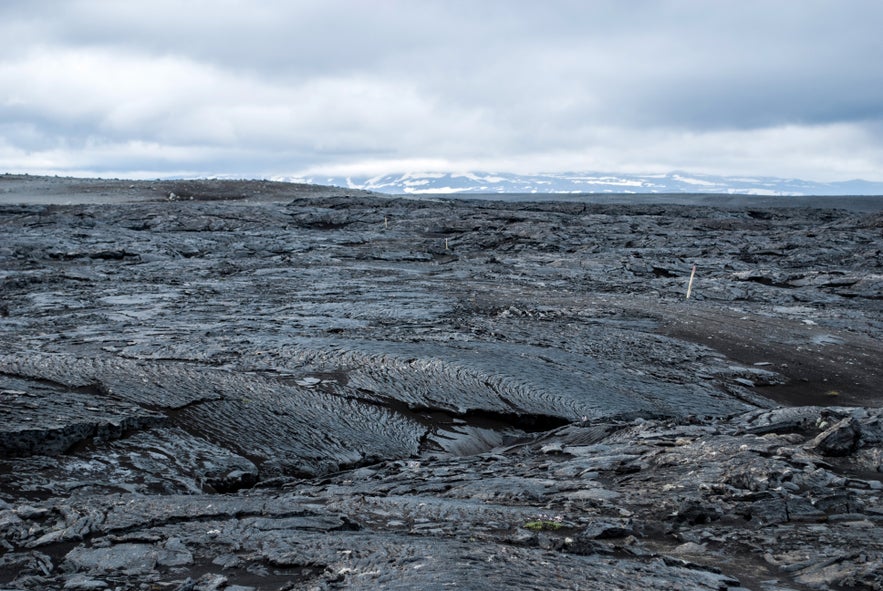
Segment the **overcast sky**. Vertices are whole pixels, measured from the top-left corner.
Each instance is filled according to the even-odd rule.
[[[727,175],[770,175],[826,181],[859,178],[883,181],[883,3],[879,0],[278,0],[87,0],[79,1],[3,0],[0,4],[0,171],[149,178],[176,175],[228,175],[244,177],[381,174],[394,172],[478,170],[523,173],[565,171],[656,173],[676,170]]]

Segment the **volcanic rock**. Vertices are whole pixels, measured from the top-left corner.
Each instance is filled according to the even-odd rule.
[[[0,589],[157,589],[238,591],[272,589],[594,589],[779,590],[883,588],[883,412],[880,407],[882,310],[879,214],[866,208],[814,206],[811,199],[775,207],[732,196],[718,207],[706,199],[617,203],[587,196],[527,201],[392,198],[331,188],[227,181],[126,182],[6,177],[0,226]],[[697,270],[689,300],[685,291],[694,263]]]

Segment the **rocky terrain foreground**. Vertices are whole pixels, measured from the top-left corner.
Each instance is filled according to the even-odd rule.
[[[0,175],[0,590],[29,590],[534,589],[738,590],[883,589],[883,344],[883,202],[843,200],[840,208],[783,198],[782,206],[731,197],[717,205],[660,197],[617,203],[591,196],[518,202],[389,197],[332,188],[252,181],[102,181]]]

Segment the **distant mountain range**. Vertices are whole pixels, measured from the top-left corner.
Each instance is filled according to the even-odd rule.
[[[858,180],[826,183],[774,177],[739,177],[690,174],[678,172],[654,175],[636,175],[589,173],[552,173],[524,175],[506,173],[462,172],[458,173],[406,173],[367,177],[333,177],[319,176],[307,178],[283,177],[274,180],[318,183],[395,194],[439,194],[464,193],[468,194],[507,193],[702,193],[782,196],[811,195],[883,195],[883,183]]]

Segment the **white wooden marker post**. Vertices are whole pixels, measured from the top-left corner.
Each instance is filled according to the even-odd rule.
[[[690,277],[686,294],[686,299],[689,299],[691,294],[692,288],[693,283],[696,270],[696,266],[695,263],[692,267],[692,269]]]

